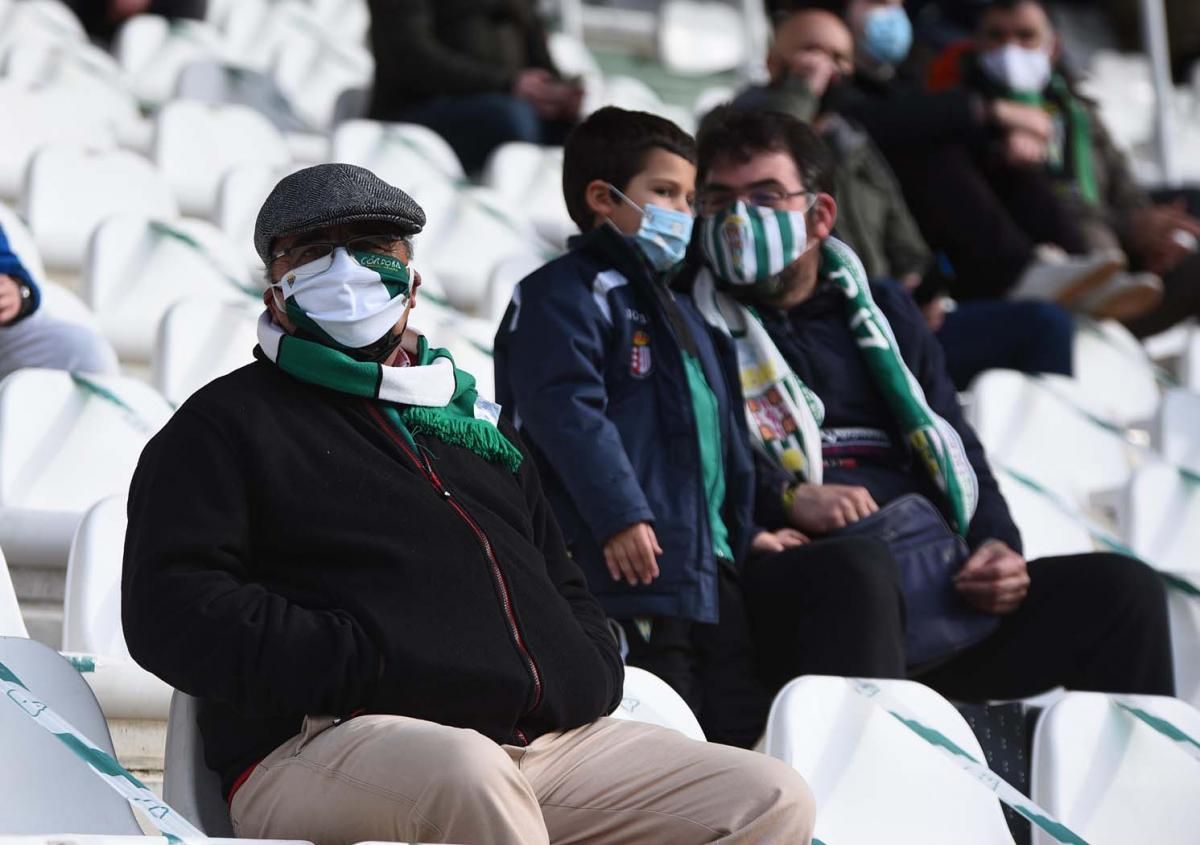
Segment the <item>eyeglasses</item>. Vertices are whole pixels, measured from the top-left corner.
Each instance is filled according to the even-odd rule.
[[[404,261],[412,259],[412,244],[399,235],[378,234],[357,236],[340,242],[311,242],[298,245],[271,255],[271,263],[285,259],[290,272],[301,278],[324,272],[332,265],[334,249],[344,247],[351,252],[362,252],[390,256]]]
[[[722,188],[701,191],[696,198],[696,208],[701,216],[710,216],[728,208],[738,200],[744,198],[750,205],[780,210],[789,200],[799,196],[806,196],[815,200],[815,194],[806,190],[789,192],[779,189],[761,188],[746,192],[740,192]]]

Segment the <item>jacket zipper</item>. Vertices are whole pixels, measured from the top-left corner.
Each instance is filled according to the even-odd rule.
[[[369,411],[379,425],[413,462],[435,489],[469,527],[479,543],[488,562],[493,581],[503,607],[510,634],[530,673],[534,687],[534,700],[526,715],[536,709],[541,703],[543,695],[543,685],[539,669],[521,633],[515,613],[508,584],[492,546],[486,534],[465,508],[453,497],[427,459],[421,460],[404,441],[373,405],[368,404]],[[514,727],[514,733],[523,745],[528,744],[527,737],[521,729]]]

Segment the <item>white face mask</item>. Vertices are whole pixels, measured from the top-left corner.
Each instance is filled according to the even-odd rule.
[[[981,68],[992,80],[1016,92],[1029,93],[1040,93],[1050,81],[1052,74],[1052,62],[1049,54],[1045,50],[1025,48],[1012,44],[992,49],[981,53],[980,58]]]
[[[393,257],[364,252],[350,253],[341,246],[334,249],[328,268],[306,276],[304,266],[288,272],[272,288],[283,294],[286,314],[298,325],[311,331],[314,326],[343,348],[358,349],[368,346],[384,337],[402,318],[410,300],[412,269]],[[330,261],[323,257],[320,262]]]

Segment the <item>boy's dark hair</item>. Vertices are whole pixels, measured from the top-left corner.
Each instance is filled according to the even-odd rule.
[[[696,146],[693,138],[669,120],[646,112],[624,110],[614,106],[598,109],[572,130],[565,141],[562,182],[565,202],[571,219],[585,232],[594,226],[594,214],[587,205],[585,193],[588,184],[597,179],[605,181],[622,191],[644,167],[647,154],[654,149],[661,149],[679,156],[694,164],[696,160]]]
[[[716,108],[703,118],[697,133],[698,161],[697,185],[701,184],[714,161],[725,157],[741,163],[762,152],[785,152],[794,160],[805,188],[815,192],[834,194],[835,161],[830,151],[809,125],[786,113],[766,110],[742,109],[729,105],[723,105]]]

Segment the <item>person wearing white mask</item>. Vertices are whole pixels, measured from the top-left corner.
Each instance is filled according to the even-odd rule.
[[[254,245],[272,273],[254,361],[192,395],[145,448],[131,484],[122,587],[123,628],[131,655],[147,669],[199,699],[199,726],[206,764],[220,775],[233,829],[243,837],[305,840],[322,845],[372,840],[536,845],[565,841],[707,843],[810,842],[814,819],[812,793],[794,768],[763,755],[691,739],[663,727],[608,717],[623,698],[623,669],[617,640],[564,544],[533,464],[511,425],[446,353],[408,325],[419,281],[409,239],[424,228],[425,214],[408,195],[358,166],[325,163],[284,177],[257,217]]]
[[[1119,275],[1076,302],[1078,308],[1120,318],[1139,336],[1153,334],[1200,312],[1200,257],[1196,251],[1200,220],[1190,214],[1183,203],[1156,204],[1136,181],[1123,154],[1117,150],[1095,105],[1078,91],[1074,76],[1060,63],[1061,46],[1048,12],[1038,0],[997,0],[982,11],[974,44],[949,53],[935,64],[930,81],[941,90],[953,87],[1038,108],[1046,114],[1053,131],[1044,137],[1017,130],[1008,134],[1002,152],[1009,163],[1049,175],[1056,188],[1054,201],[1063,214],[1077,220],[1089,249],[1115,251],[1127,256],[1135,272]],[[1030,218],[1030,209],[1012,206],[1013,218],[1025,225]]]

